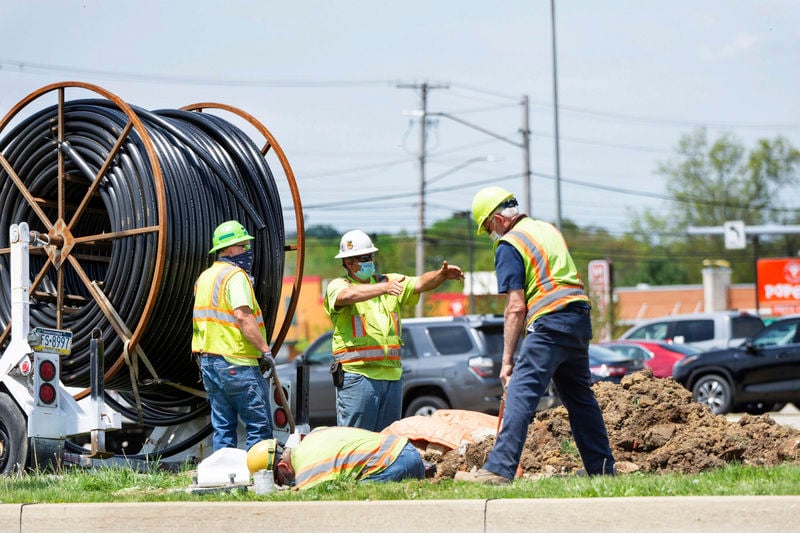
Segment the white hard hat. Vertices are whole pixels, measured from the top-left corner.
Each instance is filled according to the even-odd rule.
[[[360,230],[350,230],[341,237],[339,253],[334,258],[343,258],[356,256],[373,253],[378,251],[367,234]]]

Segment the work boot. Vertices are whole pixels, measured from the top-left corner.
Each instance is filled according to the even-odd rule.
[[[489,485],[499,485],[510,484],[512,480],[499,475],[482,468],[476,471],[466,472],[456,472],[454,479],[457,481],[463,481],[475,483],[481,483]]]

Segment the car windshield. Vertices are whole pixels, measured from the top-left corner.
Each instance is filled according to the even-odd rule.
[[[590,364],[615,363],[620,363],[629,362],[632,360],[607,348],[595,345],[589,345],[589,352]]]
[[[776,322],[763,330],[753,338],[752,346],[760,348],[775,346],[782,346],[798,342],[798,320],[788,320],[786,321]]]

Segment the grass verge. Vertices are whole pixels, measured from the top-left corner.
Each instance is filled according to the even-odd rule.
[[[257,495],[251,490],[224,490],[202,494],[191,494],[186,490],[191,484],[191,472],[174,473],[157,471],[142,474],[131,469],[112,467],[69,470],[58,474],[44,473],[23,474],[0,479],[0,503],[75,503],[209,501],[257,501],[414,500],[512,498],[563,498],[734,495],[800,495],[800,464],[785,464],[772,467],[759,467],[731,465],[721,469],[693,475],[636,473],[609,478],[556,477],[539,480],[518,480],[509,486],[491,487],[447,480],[436,483],[415,480],[399,483],[329,483],[305,491],[279,490],[268,495]]]

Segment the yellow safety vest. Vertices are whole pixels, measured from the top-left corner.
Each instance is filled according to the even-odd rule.
[[[402,365],[400,355],[402,340],[400,311],[401,305],[416,303],[420,295],[414,293],[417,277],[406,277],[402,282],[405,290],[398,296],[383,295],[364,301],[336,308],[335,301],[339,292],[348,286],[355,283],[350,277],[334,279],[329,283],[323,306],[333,322],[334,329],[332,341],[332,348],[334,359],[341,362],[345,371],[361,374],[369,378],[393,381],[399,380],[402,375]],[[400,274],[387,274],[390,279],[403,279]],[[373,277],[369,284],[377,283]]]
[[[240,330],[227,296],[227,286],[233,276],[238,274],[247,276],[245,271],[239,267],[225,262],[217,261],[201,274],[194,286],[195,299],[193,317],[192,351],[196,353],[202,352],[224,356],[230,363],[251,366],[256,366],[261,355],[259,351],[244,335]],[[251,284],[247,283],[251,292],[252,310],[262,336],[266,334],[263,316]]]
[[[408,438],[394,435],[387,435],[358,428],[342,427],[325,427],[316,429],[307,435],[291,452],[291,461],[295,476],[295,487],[305,489],[329,480],[356,481],[381,472],[394,462],[408,442]]]
[[[520,252],[525,266],[526,274],[525,296],[527,304],[526,327],[533,323],[540,316],[563,308],[568,304],[576,301],[591,303],[583,288],[583,284],[562,235],[556,227],[546,222],[525,217],[517,222],[510,231],[501,238],[499,242],[507,242]]]

